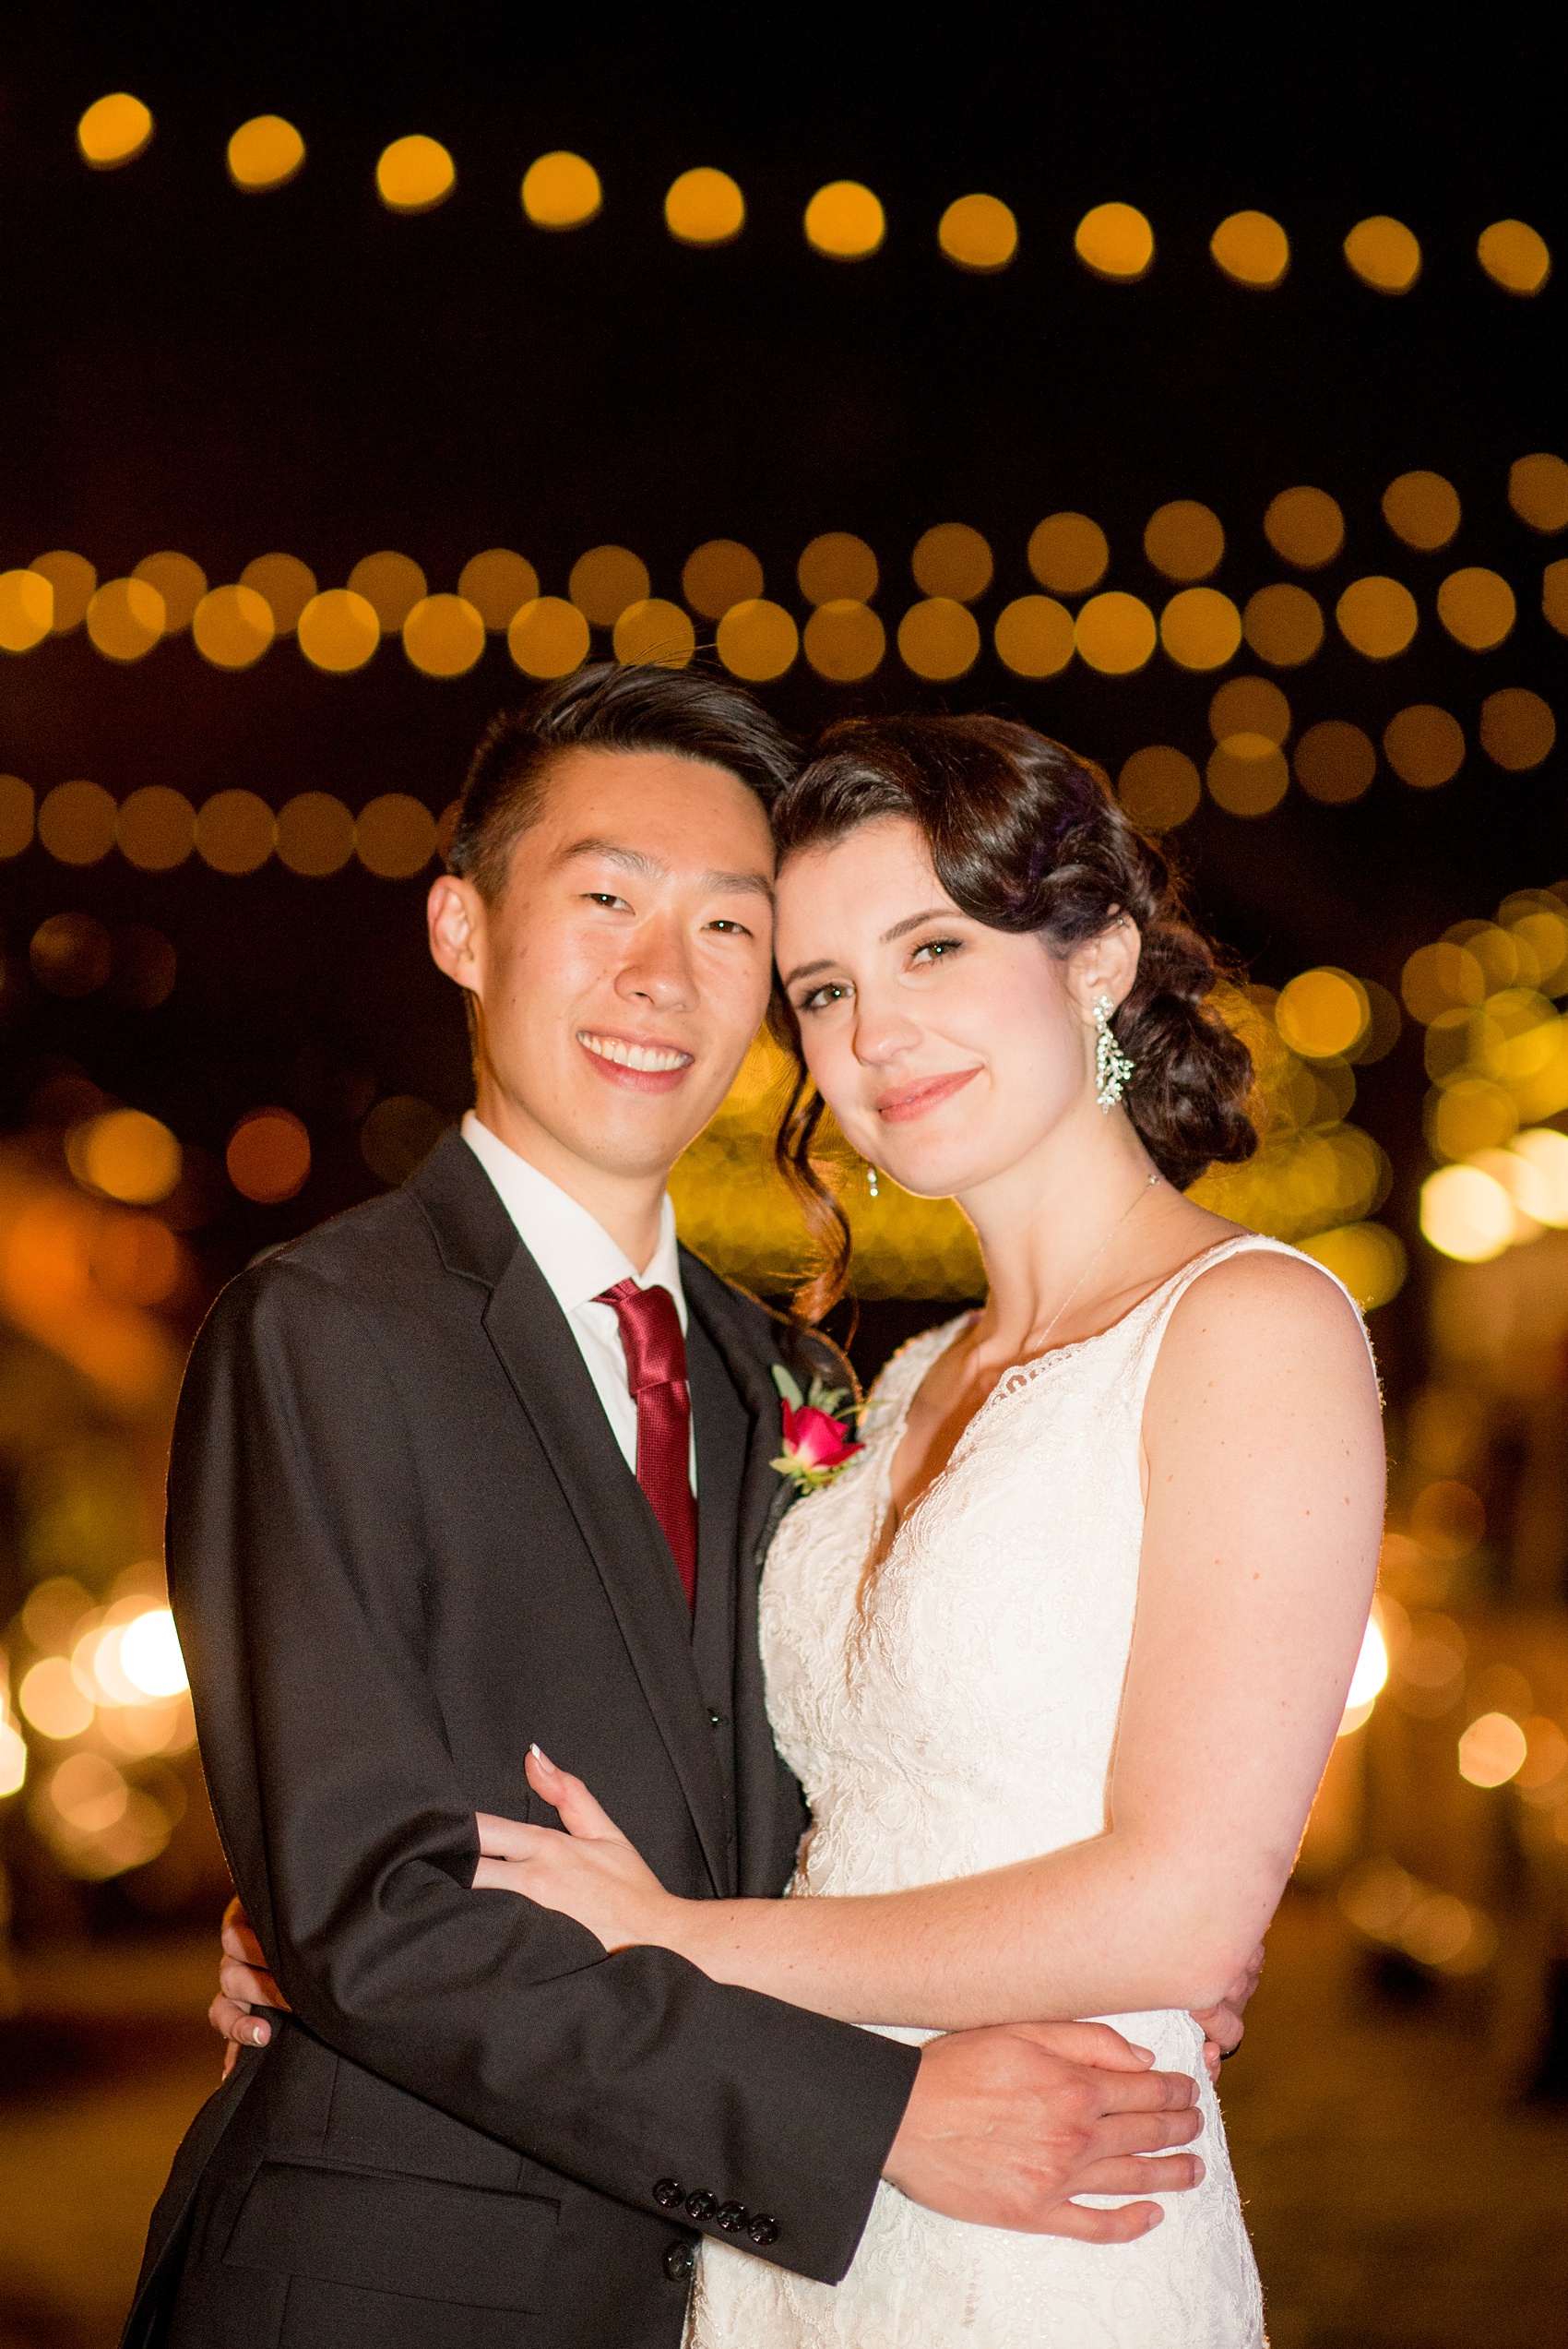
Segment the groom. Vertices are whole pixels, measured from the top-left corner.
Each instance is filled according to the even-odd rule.
[[[676,1246],[665,1177],[719,1103],[760,1021],[769,990],[772,851],[766,807],[792,766],[788,745],[747,696],[701,675],[597,668],[493,727],[471,769],[446,875],[431,890],[431,950],[470,1007],[478,1106],[407,1185],[269,1256],[224,1292],[196,1343],[181,1403],[171,1472],[168,1559],[213,1803],[236,1884],[289,2007],[196,2120],[156,2212],[126,2341],[190,2349],[675,2348],[699,2230],[819,2280],[844,2273],[880,2177],[953,2216],[1114,2240],[1121,2215],[1068,2203],[1072,2194],[1170,2191],[1194,2182],[1193,2158],[1141,2162],[1197,2134],[1191,2081],[1137,2068],[1112,2033],[1077,2024],[967,2032],[916,2049],[731,1986],[654,1948],[609,1954],[574,1922],[503,1891],[473,1891],[477,1810],[556,1823],[523,1774],[532,1740],[586,1779],[670,1887],[689,1897],[778,1893],[790,1875],[805,1810],[766,1729],[755,1633],[756,1575],[790,1490],[770,1464],[781,1443],[773,1363],[816,1367],[810,1351]]]

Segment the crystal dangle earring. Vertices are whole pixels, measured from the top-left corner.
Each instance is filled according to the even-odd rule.
[[[874,1200],[879,1197],[878,1183],[878,1172],[874,1165],[867,1163],[867,1179],[868,1192],[871,1198]]]
[[[1128,1080],[1133,1074],[1136,1065],[1121,1048],[1110,1025],[1115,1008],[1109,996],[1100,996],[1092,1007],[1096,1033],[1096,1100],[1101,1112],[1108,1115],[1122,1100]]]

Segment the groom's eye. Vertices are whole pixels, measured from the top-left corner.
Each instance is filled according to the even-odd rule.
[[[601,906],[609,907],[624,906],[627,901],[614,892],[593,891],[586,893],[587,901]]]
[[[710,929],[727,935],[748,936],[754,935],[746,925],[736,920],[730,918],[719,918],[706,925]]]

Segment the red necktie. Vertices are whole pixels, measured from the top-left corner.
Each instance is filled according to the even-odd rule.
[[[664,1286],[642,1287],[627,1277],[594,1300],[611,1306],[617,1314],[630,1390],[637,1410],[636,1477],[665,1533],[690,1605],[695,1606],[696,1574],[696,1509],[690,1479],[690,1406],[684,1341],[674,1299]]]

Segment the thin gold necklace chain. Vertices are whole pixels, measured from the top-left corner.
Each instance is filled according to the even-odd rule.
[[[1110,1246],[1143,1198],[1159,1181],[1158,1170],[1152,1170],[1146,1183],[1134,1198],[1108,1232],[1050,1321],[1037,1344],[1030,1351],[1030,1358],[1044,1352],[1051,1334],[1103,1257]]]

